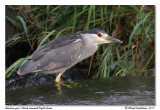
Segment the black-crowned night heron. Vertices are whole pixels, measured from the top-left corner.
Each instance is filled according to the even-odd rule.
[[[123,42],[119,40],[110,36],[108,36],[106,32],[102,30],[98,29],[90,29],[85,32],[81,33],[68,34],[53,40],[47,43],[39,48],[22,64],[17,73],[17,74],[22,75],[24,75],[28,73],[35,72],[52,73],[57,73],[55,81],[58,82],[60,82],[60,78],[63,73],[67,70],[72,67],[79,62],[91,56],[97,51],[99,43],[100,44],[110,43],[112,42],[121,43]]]

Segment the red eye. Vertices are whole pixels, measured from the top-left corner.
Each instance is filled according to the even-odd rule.
[[[99,36],[97,37],[101,37],[101,33],[96,34]]]

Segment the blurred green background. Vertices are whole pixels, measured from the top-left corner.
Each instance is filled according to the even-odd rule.
[[[88,74],[85,75],[94,78],[102,78],[118,76],[155,76],[155,6],[141,6],[129,5],[125,6],[113,5],[106,6],[100,5],[74,5],[46,6],[42,5],[38,6],[34,5],[35,6],[27,5],[16,6],[10,5],[12,6],[6,6],[6,40],[5,44],[6,52],[6,69],[5,73],[6,77],[9,77],[17,72],[17,70],[24,60],[34,51],[39,47],[45,43],[53,39],[63,36],[63,35],[77,32],[81,32],[90,29],[95,28],[99,28],[105,30],[109,35],[119,39],[124,42],[121,44],[109,44],[100,46],[99,50],[91,57],[76,65],[79,66],[88,66]],[[90,72],[92,68],[96,68],[97,71],[93,73]]]

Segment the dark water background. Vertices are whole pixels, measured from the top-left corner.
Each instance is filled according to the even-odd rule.
[[[155,77],[111,77],[113,78],[101,79],[85,80],[81,80],[69,81],[63,82],[61,86],[56,86],[55,84],[51,84],[35,86],[30,87],[21,89],[14,90],[6,92],[6,105],[155,105]]]

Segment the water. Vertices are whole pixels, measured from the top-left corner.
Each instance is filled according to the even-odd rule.
[[[43,85],[25,88],[24,89],[20,89],[13,91],[6,92],[6,105],[155,105],[155,77],[117,77],[115,78],[100,79],[86,80],[80,80],[65,82],[60,86],[51,84],[47,85]]]

